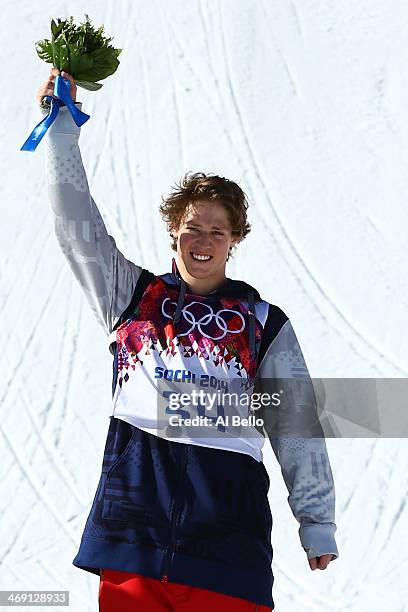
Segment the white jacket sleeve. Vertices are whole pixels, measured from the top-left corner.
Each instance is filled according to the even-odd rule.
[[[288,502],[294,516],[300,524],[299,533],[301,544],[309,558],[329,554],[339,556],[334,534],[336,530],[335,517],[335,488],[323,431],[318,420],[314,390],[304,358],[289,318],[284,324],[268,348],[258,370],[259,382],[262,391],[283,390],[282,400],[278,408],[272,411],[267,408],[263,409],[264,427],[269,438],[275,455],[280,465],[282,474],[289,493]]]
[[[100,323],[108,334],[130,301],[142,268],[127,259],[117,248],[113,237],[108,234],[103,220],[90,192],[78,142],[81,128],[76,125],[67,107],[63,106],[54,122],[47,131],[43,141],[45,148],[47,189],[57,240],[73,273],[80,284],[92,309]],[[38,107],[43,117],[48,114],[48,110]],[[77,102],[76,106],[81,109],[83,103]]]

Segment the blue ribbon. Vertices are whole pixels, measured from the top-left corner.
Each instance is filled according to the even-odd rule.
[[[35,151],[38,145],[51,125],[55,120],[62,106],[67,106],[78,128],[85,123],[91,116],[83,112],[76,106],[70,94],[70,81],[57,75],[55,80],[54,89],[54,94],[57,98],[50,96],[45,96],[45,98],[51,105],[48,115],[39,123],[35,127],[28,138],[20,149],[22,151]]]

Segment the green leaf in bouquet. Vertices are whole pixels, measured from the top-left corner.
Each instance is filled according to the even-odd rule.
[[[92,66],[90,70],[86,71],[81,68],[81,72],[78,75],[78,79],[83,80],[96,81],[104,79],[113,74],[117,70],[119,63],[113,49],[102,47],[93,51],[86,56],[92,60]]]
[[[52,43],[52,50],[53,66],[59,69],[60,63],[60,41],[57,41],[53,40]]]
[[[64,32],[67,37],[71,37],[71,34],[75,33],[75,29],[76,27],[73,20],[73,17],[66,20],[62,20],[58,17],[56,22],[51,18],[51,29],[52,37],[56,39]]]
[[[63,27],[64,23],[64,22],[57,24],[52,18],[51,20],[51,28],[52,36],[54,39],[57,38]]]
[[[70,74],[71,74],[70,55],[70,50],[68,42],[64,33],[62,33],[60,48],[60,65],[59,69],[64,70]]]
[[[86,79],[82,78],[81,74],[88,74],[91,72],[93,63],[92,59],[87,55],[79,55],[72,49],[71,58],[71,63],[70,67],[69,74],[73,75],[76,81],[81,80],[94,80],[93,78],[89,79],[85,78]]]
[[[98,90],[103,87],[103,84],[93,82],[77,80],[76,81],[77,86],[84,88],[86,90],[90,91],[94,91]]]
[[[35,45],[37,53],[40,59],[41,59],[47,63],[53,63],[52,48],[52,43],[48,40],[44,39],[36,42]]]

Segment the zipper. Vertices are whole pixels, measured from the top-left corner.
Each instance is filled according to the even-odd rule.
[[[175,553],[176,541],[176,532],[177,524],[182,508],[181,504],[182,498],[182,487],[186,470],[188,446],[185,443],[182,453],[180,463],[180,471],[181,475],[177,491],[175,495],[173,505],[171,510],[170,527],[170,543],[165,556],[163,569],[162,570],[162,575],[161,582],[168,582],[168,573],[171,559]]]

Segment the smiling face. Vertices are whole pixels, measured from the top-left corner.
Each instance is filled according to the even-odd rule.
[[[189,206],[178,230],[175,234],[177,238],[177,261],[179,272],[194,293],[204,294],[208,293],[218,286],[225,278],[225,267],[230,247],[238,240],[232,236],[231,224],[226,208],[220,203],[207,200],[201,200]]]

